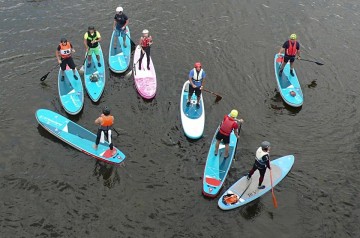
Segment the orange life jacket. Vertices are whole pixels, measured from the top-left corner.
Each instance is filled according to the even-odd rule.
[[[101,115],[102,121],[101,126],[104,127],[108,127],[112,126],[114,121],[114,117],[110,115],[106,116],[103,114]]]
[[[143,37],[141,41],[141,47],[146,48],[144,47],[148,47],[150,42],[151,42],[152,38],[150,37]]]
[[[291,56],[295,56],[297,52],[297,47],[296,49],[297,43],[297,41],[295,40],[292,41],[292,40],[287,41],[289,42],[289,47],[290,48],[286,49],[286,55]]]
[[[238,196],[235,194],[233,194],[229,196],[224,196],[224,203],[227,204],[234,204],[238,202]]]
[[[59,44],[60,48],[60,50],[61,58],[66,59],[66,58],[70,58],[71,56],[71,46],[70,42],[67,42],[66,45],[64,45],[61,43]]]
[[[227,115],[226,116],[226,117],[222,123],[220,127],[220,133],[226,136],[230,136],[230,135],[232,131],[234,126],[235,120]]]

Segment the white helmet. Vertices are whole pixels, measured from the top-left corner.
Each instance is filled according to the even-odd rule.
[[[149,32],[149,30],[145,29],[141,32],[144,34],[148,34]]]
[[[117,7],[116,10],[116,12],[123,12],[123,8],[121,7]]]

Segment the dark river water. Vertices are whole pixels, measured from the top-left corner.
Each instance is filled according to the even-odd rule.
[[[144,28],[149,29],[154,41],[151,54],[157,71],[158,91],[155,100],[145,102],[136,92],[131,74],[116,75],[107,71],[107,81],[104,93],[99,103],[94,105],[86,94],[83,112],[76,116],[67,116],[59,101],[55,69],[43,83],[38,80],[56,64],[55,51],[61,37],[65,36],[71,41],[76,51],[73,58],[78,66],[82,63],[84,54],[83,35],[89,25],[95,25],[103,37],[102,45],[107,59],[113,18],[118,1],[0,0],[0,70],[1,76],[0,99],[0,237],[277,237],[360,237],[359,164],[360,141],[359,78],[360,5],[357,0],[277,0],[273,1],[147,0],[121,2],[129,18],[132,37],[136,42]],[[235,107],[245,120],[236,157],[225,183],[226,189],[250,169],[253,163],[255,152],[261,141],[266,140],[272,142],[272,159],[289,154],[295,155],[295,164],[290,173],[275,189],[279,208],[272,207],[271,192],[244,207],[225,212],[217,208],[217,199],[208,199],[202,196],[202,177],[207,154],[213,134],[222,116]],[[114,138],[115,145],[127,155],[124,166],[117,167],[99,162],[61,142],[38,125],[33,113],[40,108],[47,108],[65,116],[96,133],[94,121],[106,104],[111,108],[121,135]],[[206,89],[222,94],[223,99],[216,103],[212,94],[205,94],[206,125],[203,137],[194,142],[184,136],[180,120],[179,104],[181,88],[194,62],[200,60],[207,75]],[[273,56],[290,34],[296,32],[301,45],[303,58],[323,62],[323,66],[303,61],[295,61],[296,70],[305,96],[302,108],[296,109],[285,106],[277,91],[273,67]]]

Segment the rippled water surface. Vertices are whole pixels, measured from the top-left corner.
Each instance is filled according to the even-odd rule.
[[[102,46],[107,57],[114,11],[119,1],[0,0],[0,70],[1,76],[0,99],[0,140],[2,152],[0,158],[0,217],[1,237],[274,237],[359,237],[359,146],[359,62],[359,2],[354,0],[284,1],[270,1],[146,0],[121,2],[129,18],[132,38],[137,41],[143,28],[149,29],[154,40],[152,55],[158,78],[158,93],[153,101],[143,101],[136,92],[130,71],[120,76],[107,72],[107,84],[100,102],[94,105],[86,95],[84,110],[77,116],[68,116],[74,121],[95,132],[94,120],[101,112],[101,106],[111,106],[120,134],[113,142],[128,156],[123,166],[117,167],[98,162],[55,138],[37,124],[34,114],[37,109],[46,108],[67,115],[59,102],[55,69],[43,83],[38,80],[56,64],[55,51],[61,37],[67,37],[75,48],[74,60],[78,66],[82,63],[84,52],[82,37],[88,25],[95,25],[103,37]],[[233,108],[238,108],[245,121],[236,157],[225,183],[225,189],[242,176],[252,165],[255,151],[261,141],[266,139],[272,143],[272,158],[294,153],[296,159],[293,169],[275,189],[279,208],[273,208],[270,193],[244,207],[227,212],[221,211],[217,206],[217,199],[212,200],[202,197],[202,175],[212,136],[221,118]],[[211,94],[205,94],[206,125],[203,138],[193,141],[186,139],[181,126],[179,108],[181,87],[194,62],[200,60],[207,73],[206,88],[221,94],[224,98],[218,103]],[[296,69],[304,94],[304,105],[299,110],[285,106],[276,88],[273,66],[273,57],[287,37],[295,31],[301,44],[303,58],[323,62],[324,66],[302,61],[296,61]]]

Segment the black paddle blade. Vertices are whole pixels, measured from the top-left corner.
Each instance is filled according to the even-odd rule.
[[[50,72],[48,72],[48,73],[41,77],[40,80],[40,81],[44,81],[46,79]]]
[[[133,53],[135,51],[136,47],[135,43],[131,40],[131,53]]]
[[[323,65],[325,64],[318,62],[314,62],[318,65]]]
[[[219,102],[222,98],[222,96],[218,95],[217,94],[215,101],[215,102]]]

